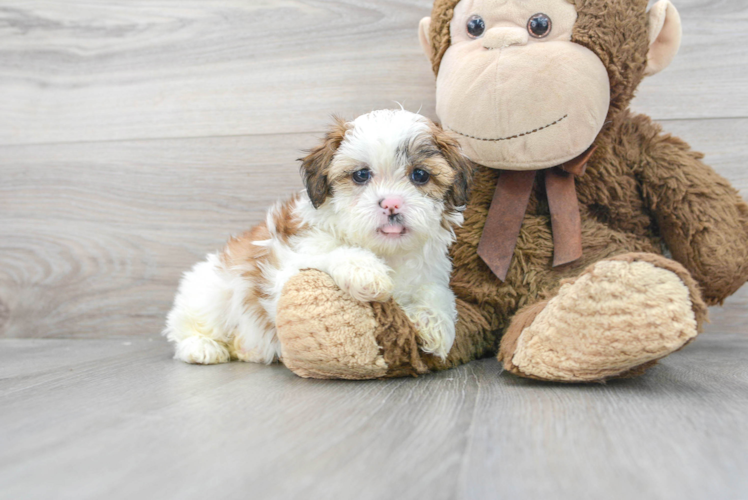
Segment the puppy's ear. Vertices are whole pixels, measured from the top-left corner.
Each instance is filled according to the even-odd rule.
[[[328,177],[329,169],[335,154],[343,141],[346,133],[350,126],[344,119],[334,115],[334,124],[326,135],[321,145],[310,150],[308,155],[298,160],[302,162],[300,170],[309,197],[315,209],[320,207],[333,192]]]
[[[474,167],[472,162],[463,154],[457,139],[447,132],[442,129],[440,125],[433,124],[431,128],[434,142],[442,155],[446,160],[455,173],[455,178],[446,196],[446,202],[454,208],[466,205],[469,199]]]

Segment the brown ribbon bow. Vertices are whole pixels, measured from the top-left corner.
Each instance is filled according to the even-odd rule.
[[[506,171],[501,171],[477,252],[478,254],[500,280],[504,281],[507,275],[535,180],[538,171]],[[583,175],[589,160],[596,149],[595,145],[578,157],[557,167],[544,170],[546,190],[550,211],[554,245],[554,267],[574,262],[582,256],[581,218],[576,191],[574,177]]]

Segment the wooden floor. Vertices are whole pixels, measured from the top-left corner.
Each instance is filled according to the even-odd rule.
[[[711,313],[712,323],[694,345],[672,357],[644,378],[592,387],[544,385],[499,374],[498,363],[492,359],[421,379],[357,383],[301,381],[283,368],[236,364],[206,368],[175,363],[159,334],[181,273],[228,238],[259,221],[267,205],[301,187],[296,159],[316,142],[334,112],[347,117],[398,103],[434,118],[434,79],[417,41],[418,20],[429,13],[432,0],[65,0],[0,0],[0,498],[519,498],[689,498],[748,499],[748,375],[748,286]],[[642,84],[633,108],[650,115],[694,146],[748,198],[748,1],[674,0],[683,17],[685,37],[681,53],[670,68]]]
[[[715,334],[699,338],[688,350],[671,357],[642,378],[591,386],[541,384],[501,374],[496,360],[482,360],[451,371],[414,379],[361,382],[300,380],[283,367],[238,363],[205,367],[190,366],[171,360],[171,350],[161,342],[145,340],[0,340],[0,498],[141,499],[181,498],[336,499],[674,499],[743,500],[748,497],[748,335]]]

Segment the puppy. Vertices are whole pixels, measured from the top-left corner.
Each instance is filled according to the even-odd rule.
[[[448,285],[452,268],[447,249],[454,239],[453,228],[463,223],[462,210],[467,201],[472,166],[460,152],[456,140],[422,116],[402,110],[382,110],[366,114],[349,123],[338,118],[322,143],[301,160],[301,170],[306,190],[268,210],[266,221],[239,237],[231,239],[222,253],[212,254],[183,276],[164,334],[177,345],[175,358],[189,363],[212,364],[235,359],[267,364],[283,358],[275,327],[277,304],[285,283],[301,270],[313,268],[328,273],[339,287],[361,302],[386,301],[392,296],[416,326],[422,350],[445,359],[454,341],[456,315],[455,298]]]

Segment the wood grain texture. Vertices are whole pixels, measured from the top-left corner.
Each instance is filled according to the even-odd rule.
[[[0,7],[0,180],[0,337],[49,337],[156,336],[161,329],[180,274],[208,252],[219,248],[230,234],[241,232],[259,221],[269,204],[300,187],[295,159],[314,144],[334,111],[350,117],[376,107],[391,107],[396,99],[433,117],[433,79],[415,37],[416,22],[430,10],[431,0],[370,1],[364,4],[351,0],[284,0],[200,2],[192,0],[81,1],[4,0]],[[635,107],[665,120],[667,130],[685,137],[748,197],[746,138],[748,122],[745,111],[748,72],[740,42],[748,32],[747,6],[723,1],[716,6],[695,0],[678,0],[687,33],[682,54],[669,70],[643,83]],[[712,313],[712,331],[746,331],[748,291],[744,290]]]
[[[589,386],[543,384],[500,373],[499,363],[492,358],[428,377],[368,382],[316,381],[297,378],[283,367],[238,363],[210,367],[190,366],[170,359],[171,349],[162,341],[0,339],[0,499],[260,498],[265,499],[485,499],[508,498],[688,500],[710,498],[738,500],[748,497],[748,429],[744,423],[748,405],[748,339],[743,335],[704,335],[641,378]]]
[[[679,53],[671,65],[661,73],[645,80],[640,87],[633,108],[638,111],[644,112],[659,120],[737,117],[743,118],[748,117],[748,70],[748,55],[743,48],[748,40],[748,2],[741,0],[720,0],[709,2],[701,0],[671,0],[681,15],[683,26],[683,41]]]
[[[0,144],[39,143],[165,137],[194,137],[319,131],[331,113],[337,112],[351,117],[376,108],[391,107],[396,99],[414,109],[433,102],[433,78],[417,41],[418,20],[430,11],[430,0],[375,1],[298,0],[248,1],[151,0],[92,2],[76,0],[65,3],[33,0],[5,1],[0,8],[0,35],[5,41],[0,51],[0,112],[5,118],[0,126]]]
[[[220,249],[231,234],[241,233],[264,218],[264,212],[273,202],[302,188],[296,160],[303,149],[316,144],[314,138],[303,135],[257,137],[77,144],[0,148],[0,160],[5,180],[0,187],[0,299],[4,312],[0,321],[0,336],[53,337],[57,336],[92,337],[127,335],[156,335],[161,330],[180,275],[209,252]]]
[[[319,131],[330,112],[352,117],[372,109],[392,106],[395,100],[434,118],[434,79],[417,41],[418,20],[430,13],[431,0],[282,0],[205,2],[200,0],[68,1],[3,0],[0,9],[0,144],[11,144],[291,133]],[[641,86],[636,107],[659,119],[718,117],[748,117],[745,69],[748,65],[748,4],[738,1],[677,0],[684,23],[685,36],[681,54],[666,72],[649,79]]]

